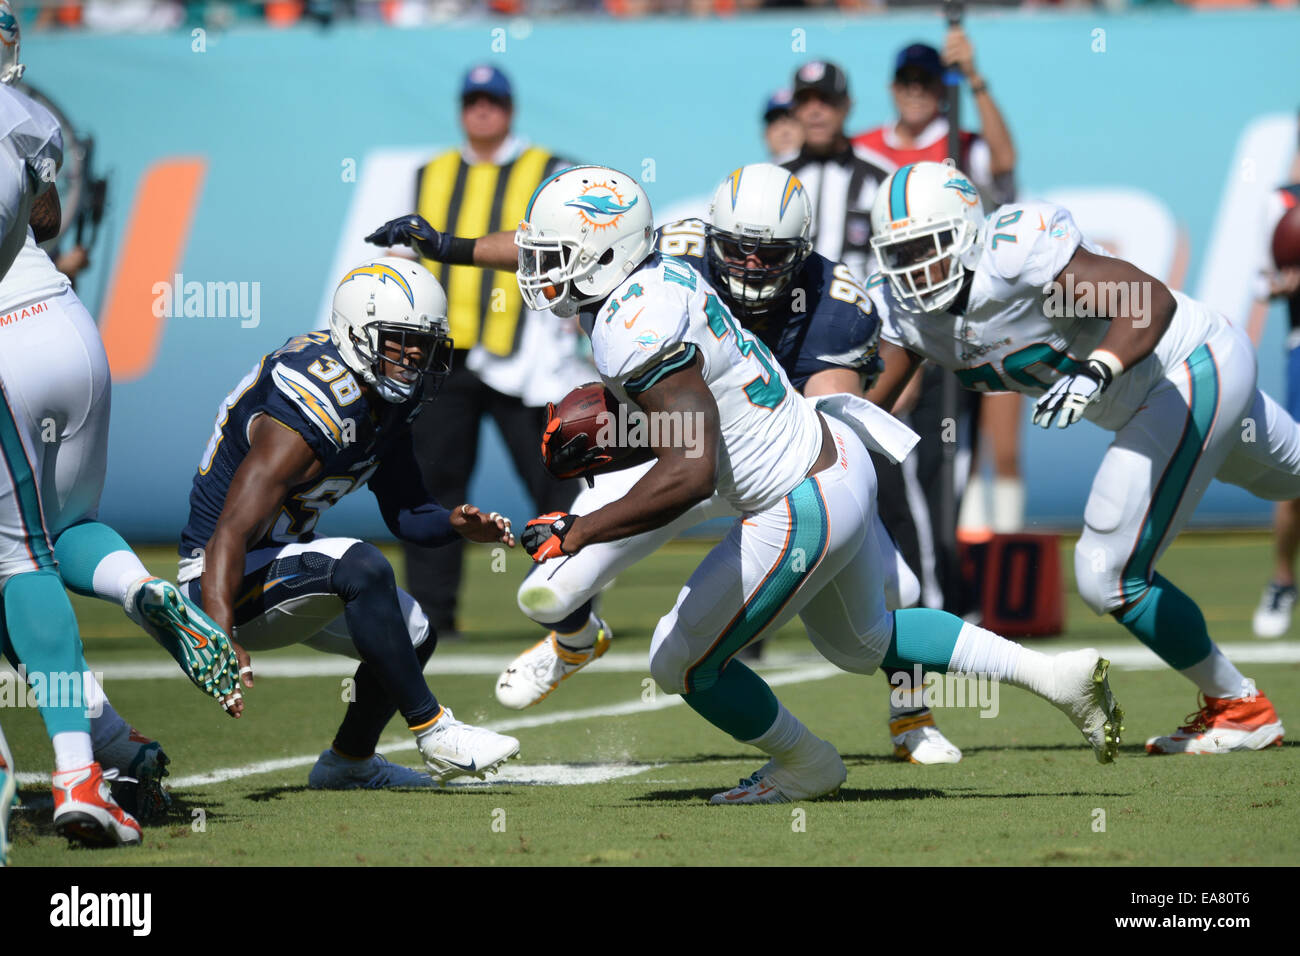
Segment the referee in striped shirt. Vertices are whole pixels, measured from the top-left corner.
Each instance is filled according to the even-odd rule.
[[[836,64],[825,61],[811,61],[796,71],[793,92],[795,117],[803,128],[803,145],[798,155],[782,165],[800,179],[814,204],[813,238],[815,251],[834,261],[843,261],[860,281],[865,283],[874,269],[870,246],[870,213],[879,185],[896,168],[888,159],[862,147],[854,148],[843,128],[851,107],[847,77]]]
[[[553,320],[524,308],[513,272],[480,269],[473,265],[473,238],[501,232],[513,234],[531,196],[543,179],[574,164],[513,133],[513,93],[508,77],[490,64],[470,68],[460,90],[460,115],[466,143],[436,156],[418,170],[415,183],[415,210],[433,229],[464,244],[439,259],[420,259],[447,290],[449,330],[455,346],[452,370],[439,389],[436,412],[422,414],[413,423],[413,437],[427,487],[438,501],[464,501],[477,458],[480,424],[486,414],[495,421],[537,513],[566,509],[576,494],[575,482],[558,482],[545,471],[537,448],[545,423],[544,402],[559,399],[566,389],[558,382],[538,381],[547,372],[537,353],[556,339]],[[464,546],[458,542],[434,550],[405,544],[408,592],[419,601],[439,635],[454,635]]]

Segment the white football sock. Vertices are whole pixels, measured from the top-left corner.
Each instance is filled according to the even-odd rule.
[[[134,552],[127,550],[120,550],[108,554],[96,565],[93,575],[93,586],[96,596],[123,605],[128,591],[132,585],[143,578],[153,578]]]
[[[995,477],[992,488],[992,528],[995,533],[1014,533],[1024,530],[1025,487],[1023,481],[1018,478]]]
[[[55,773],[81,769],[94,762],[90,733],[75,731],[57,733],[51,737],[55,756]]]
[[[1211,652],[1203,661],[1179,671],[1190,680],[1208,697],[1234,699],[1253,696],[1257,693],[1254,687],[1253,681],[1249,681],[1223,654],[1217,645],[1212,645]]]
[[[820,742],[784,705],[778,704],[779,708],[776,719],[766,732],[759,737],[745,742],[757,748],[787,766],[796,766],[803,761],[820,756],[821,752],[816,746]]]

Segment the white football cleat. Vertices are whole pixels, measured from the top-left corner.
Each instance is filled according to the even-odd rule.
[[[961,750],[948,740],[935,724],[932,711],[927,708],[918,713],[909,714],[890,721],[889,727],[894,748],[893,755],[896,759],[917,764],[931,764],[958,763],[962,757]]]
[[[56,831],[70,841],[76,841],[88,846],[134,845],[141,843],[141,829],[137,821],[114,802],[98,762],[76,770],[53,773],[52,788],[55,806],[53,820]]]
[[[417,733],[417,745],[434,780],[442,782],[461,776],[472,776],[482,779],[519,751],[518,739],[457,721],[449,708],[443,707],[439,715],[430,726]]]
[[[835,747],[827,741],[818,741],[819,753],[810,764],[795,770],[771,760],[750,777],[740,780],[738,786],[726,792],[712,795],[710,805],[785,803],[835,795],[847,776],[847,771]]]
[[[1266,639],[1272,639],[1284,636],[1290,629],[1293,611],[1297,601],[1297,589],[1293,586],[1284,586],[1271,582],[1266,588],[1253,617],[1252,623],[1255,636]]]
[[[337,790],[436,787],[440,783],[428,774],[403,766],[392,763],[377,752],[366,759],[352,759],[338,754],[330,748],[321,754],[309,775],[308,785],[310,789]]]
[[[1111,692],[1107,677],[1109,661],[1101,657],[1096,649],[1087,649],[1057,654],[1052,659],[1054,690],[1048,699],[1068,716],[1092,747],[1098,761],[1103,764],[1112,762],[1118,752],[1121,740],[1123,712]]]
[[[596,640],[590,651],[576,653],[558,645],[556,632],[552,631],[545,638],[516,658],[499,676],[496,686],[496,697],[504,707],[521,710],[538,703],[555,690],[560,683],[606,653],[610,646],[612,635],[610,628],[603,620],[597,619],[599,628]]]
[[[1238,698],[1221,698],[1205,697],[1205,706],[1185,719],[1187,723],[1171,735],[1152,738],[1145,743],[1148,754],[1223,754],[1237,751],[1262,750],[1271,746],[1282,746],[1284,728],[1272,704],[1262,692],[1256,691],[1249,696]]]

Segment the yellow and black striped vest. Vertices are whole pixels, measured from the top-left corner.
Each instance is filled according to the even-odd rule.
[[[501,165],[465,162],[459,148],[437,156],[420,170],[417,177],[417,210],[435,229],[471,239],[496,231],[514,231],[524,215],[529,198],[551,169],[565,165],[543,148],[527,147],[516,159]],[[423,259],[421,263],[437,277],[447,292],[450,333],[456,349],[468,349],[481,342],[490,353],[503,357],[513,354],[519,342],[523,304],[513,272],[486,270],[471,266],[451,266]]]

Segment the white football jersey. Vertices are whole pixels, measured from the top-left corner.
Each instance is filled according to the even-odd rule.
[[[25,95],[0,83],[0,276],[9,269],[25,243],[32,201],[51,185],[63,159],[63,145],[61,127],[48,110]]]
[[[717,490],[738,512],[755,512],[774,505],[804,479],[821,451],[822,427],[814,407],[799,394],[764,344],[740,325],[704,277],[683,259],[654,254],[611,294],[594,318],[584,312],[583,325],[591,337],[594,361],[603,380],[620,399],[632,399],[664,377],[700,358],[704,378],[718,406],[721,432]]]
[[[1086,302],[1076,304],[1073,287],[1055,281],[1079,247],[1104,256],[1109,254],[1083,237],[1067,209],[1044,201],[999,206],[985,221],[981,252],[962,314],[947,312],[918,315],[900,308],[889,281],[878,273],[867,284],[882,319],[882,338],[954,372],[965,387],[982,391],[1015,391],[1038,397],[1060,376],[1073,373],[1099,345],[1111,325],[1107,319],[1094,317]],[[1084,416],[1109,430],[1121,427],[1144,402],[1149,390],[1228,320],[1180,292],[1172,292],[1178,306],[1169,327],[1152,354],[1116,378],[1099,401],[1089,406]],[[1120,303],[1150,311],[1151,290],[1138,283],[1099,291],[1105,315]]]
[[[9,269],[0,280],[0,315],[5,314],[18,307],[62,293],[71,287],[71,283],[65,275],[57,270],[52,260],[37,244],[32,230],[28,227],[25,241]]]

